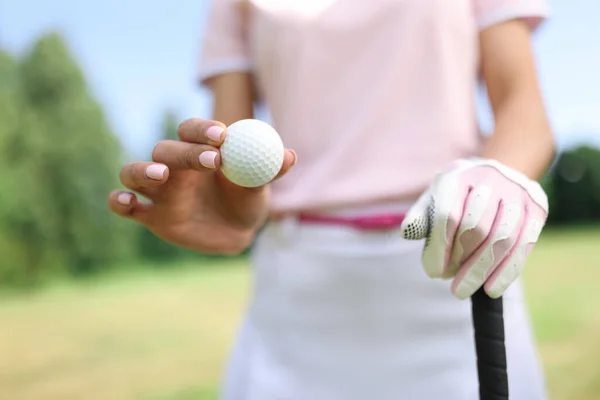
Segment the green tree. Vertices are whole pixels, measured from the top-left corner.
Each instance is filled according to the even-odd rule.
[[[19,279],[23,272],[21,268],[26,262],[28,257],[28,251],[27,244],[16,239],[12,231],[10,220],[11,215],[18,212],[20,201],[22,197],[19,180],[12,163],[12,156],[15,140],[18,136],[18,128],[22,107],[21,99],[19,95],[18,65],[16,60],[7,52],[0,50],[0,170],[3,171],[3,176],[0,180],[0,255],[0,282],[11,282]]]
[[[107,207],[105,200],[107,193],[116,186],[121,153],[120,145],[108,126],[100,106],[91,94],[81,71],[71,56],[60,35],[51,33],[41,38],[21,62],[19,68],[19,89],[22,105],[19,115],[18,135],[11,138],[10,157],[11,169],[19,184],[18,209],[7,218],[14,239],[28,247],[28,260],[23,267],[29,280],[33,280],[54,269],[68,270],[74,273],[90,271],[100,266],[131,257],[134,247],[131,238],[132,227],[113,217]]]
[[[180,140],[177,133],[179,124],[181,120],[176,113],[172,110],[168,110],[164,112],[164,114],[161,123],[161,139],[166,140]]]
[[[564,224],[583,223],[597,223],[600,219],[600,150],[587,146],[582,146],[562,153],[552,171],[551,181],[549,185],[551,192],[550,202],[551,208],[549,219],[550,223]]]

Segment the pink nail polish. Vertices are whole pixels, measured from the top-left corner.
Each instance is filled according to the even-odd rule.
[[[128,193],[120,193],[117,198],[117,202],[122,205],[130,205],[131,203],[132,198],[132,194]]]
[[[146,176],[151,179],[156,180],[162,180],[164,176],[164,173],[167,167],[165,165],[157,164],[152,164],[146,168]]]
[[[216,166],[216,160],[217,152],[213,151],[206,151],[202,153],[201,153],[199,157],[200,164],[207,168],[214,169]]]
[[[220,141],[221,137],[222,134],[224,130],[222,127],[218,126],[211,126],[211,127],[207,129],[206,134],[208,138],[212,141],[216,142]]]

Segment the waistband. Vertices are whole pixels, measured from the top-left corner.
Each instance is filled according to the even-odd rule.
[[[361,230],[385,230],[398,228],[402,223],[405,217],[405,214],[387,214],[359,217],[339,217],[322,215],[308,214],[299,214],[296,219],[302,223],[309,223],[325,225],[331,225],[346,226]]]
[[[338,226],[344,226],[359,230],[389,230],[398,228],[402,223],[410,204],[404,203],[390,203],[368,206],[346,208],[319,212],[307,212],[285,213],[274,215],[271,219],[275,221],[288,220],[294,220],[299,223]]]

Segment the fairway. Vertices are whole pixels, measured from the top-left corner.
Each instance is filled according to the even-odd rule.
[[[249,289],[249,271],[243,261],[227,261],[209,267],[195,268],[190,265],[164,270],[143,270],[105,276],[90,282],[56,284],[33,294],[0,294],[0,400],[155,400],[214,399],[228,347],[234,335]],[[529,301],[553,400],[600,400],[600,342],[596,339],[600,332],[600,291],[597,284],[600,279],[600,231],[580,230],[547,231],[534,251],[525,272]]]

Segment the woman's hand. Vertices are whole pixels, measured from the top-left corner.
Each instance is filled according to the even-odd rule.
[[[430,187],[409,211],[402,225],[402,236],[407,239],[427,239],[423,255],[423,265],[427,274],[435,278],[454,278],[451,288],[455,296],[462,299],[472,296],[482,285],[489,297],[498,298],[517,279],[533,246],[537,241],[547,218],[548,210],[547,197],[540,185],[519,172],[492,160],[461,160],[447,170],[438,174]]]
[[[219,148],[227,134],[225,125],[218,122],[195,118],[184,121],[177,131],[181,141],[161,141],[155,147],[152,154],[152,162],[134,162],[123,166],[120,175],[121,182],[129,191],[114,191],[109,195],[108,202],[112,211],[123,217],[129,218],[145,226],[159,237],[171,243],[196,251],[221,254],[235,254],[244,250],[251,242],[256,231],[267,217],[268,209],[267,187],[245,188],[237,186],[227,180],[219,170],[220,162]],[[275,180],[284,175],[296,161],[295,153],[286,149],[282,168]],[[137,195],[147,198],[151,202],[141,202]]]

